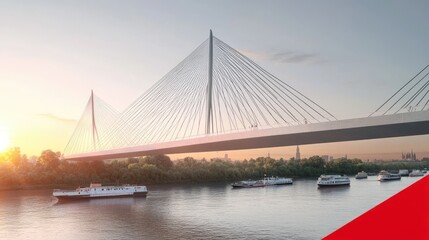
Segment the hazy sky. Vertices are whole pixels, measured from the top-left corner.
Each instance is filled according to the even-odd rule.
[[[8,133],[14,146],[20,146],[25,153],[38,155],[43,149],[63,150],[82,112],[91,90],[118,110],[122,110],[183,59],[208,37],[209,29],[213,30],[215,36],[247,55],[271,73],[307,95],[340,119],[368,115],[416,73],[429,63],[429,1],[193,1],[56,1],[0,1],[0,130]],[[418,151],[427,151],[428,136],[303,146],[301,151],[308,154],[345,153],[382,153],[407,151],[413,148]],[[295,149],[290,147],[256,151],[255,155],[270,151],[273,156],[293,153]],[[243,152],[229,153],[233,157],[242,156]],[[215,154],[223,156],[224,152]]]

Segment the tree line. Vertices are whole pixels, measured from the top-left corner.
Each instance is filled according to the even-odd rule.
[[[116,160],[108,162],[98,161],[84,161],[70,162],[60,159],[60,153],[49,150],[43,151],[35,163],[30,163],[26,156],[21,154],[19,148],[13,148],[0,156],[0,188],[15,188],[41,185],[46,186],[86,186],[92,182],[107,184],[150,184],[174,182],[197,182],[220,181],[232,181],[248,179],[259,179],[265,176],[273,176],[297,178],[302,177],[317,177],[323,174],[340,174],[353,175],[360,171],[377,173],[381,170],[396,171],[400,169],[421,169],[429,167],[429,159],[424,159],[420,161],[401,161],[365,162],[359,159],[350,159],[342,158],[326,161],[319,156],[315,156],[299,160],[292,158],[288,160],[267,157],[238,161],[230,161],[221,159],[199,160],[189,157],[179,160],[173,161],[166,155],[149,156]]]

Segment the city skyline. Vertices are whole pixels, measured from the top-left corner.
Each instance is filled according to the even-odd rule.
[[[29,2],[25,6],[12,3],[0,3],[0,12],[5,20],[0,23],[3,38],[0,42],[0,62],[3,68],[0,74],[2,92],[1,97],[0,134],[8,136],[8,145],[21,147],[23,154],[36,155],[45,149],[63,150],[83,110],[91,89],[119,111],[124,109],[194,49],[207,35],[209,29],[272,73],[319,103],[340,119],[367,116],[417,72],[428,63],[428,50],[424,49],[424,40],[429,36],[427,24],[428,17],[424,15],[425,2],[410,6],[402,2],[376,3],[371,2],[343,4],[336,2],[337,10],[327,8],[320,3],[288,3],[273,1],[277,8],[265,8],[262,4],[252,1],[247,4],[239,1],[231,4],[231,9],[222,16],[226,19],[215,19],[216,15],[209,10],[223,9],[210,2],[194,3],[191,11],[174,2],[167,2],[167,8],[151,1],[123,5],[108,1],[103,4],[95,1],[86,5],[87,12],[78,12],[81,6],[63,3],[37,4]],[[341,154],[345,152],[375,154],[406,151],[412,147],[418,152],[426,151],[427,136],[397,138],[300,146],[310,153]],[[268,151],[272,153],[289,152],[290,147],[232,152],[231,156],[257,155]],[[244,14],[235,18],[232,10],[243,8],[253,10],[256,16]],[[315,12],[313,16],[298,16],[293,10],[307,8]],[[193,18],[189,14],[195,12],[202,14]],[[290,24],[297,19],[301,27]],[[247,27],[248,23],[253,23],[253,30]],[[397,30],[387,26],[400,26]],[[336,19],[347,20],[341,24]],[[205,153],[209,157],[217,153]],[[162,16],[168,21],[160,21]],[[198,23],[192,19],[202,19]]]
[[[412,152],[416,155],[416,160],[420,160],[424,158],[429,158],[429,151],[422,151],[416,152],[412,149],[405,149],[404,151],[386,152],[365,153],[363,152],[358,153],[354,152],[332,153],[325,151],[319,153],[311,151],[306,153],[307,149],[305,145],[300,145],[300,159],[307,159],[316,155],[323,158],[328,157],[329,160],[334,159],[346,158],[349,159],[359,159],[363,161],[373,161],[384,160],[388,161],[403,160],[410,160],[402,157]],[[247,150],[227,151],[223,151],[204,153],[182,154],[168,154],[172,160],[178,160],[189,156],[193,156],[197,159],[216,159],[214,158],[225,159],[224,155],[228,155],[228,158],[232,160],[242,160],[261,157],[270,157],[274,159],[281,159],[288,160],[292,158],[296,158],[296,146],[291,146],[287,147],[281,147],[282,150],[272,152],[265,149],[261,149],[253,150],[255,153],[247,155],[243,153],[239,153]]]

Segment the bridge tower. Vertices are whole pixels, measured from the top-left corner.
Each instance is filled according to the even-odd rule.
[[[211,129],[212,111],[212,96],[213,68],[213,39],[212,30],[210,30],[209,41],[209,53],[208,72],[208,76],[207,97],[207,116],[206,129],[206,133],[207,135],[211,133]]]

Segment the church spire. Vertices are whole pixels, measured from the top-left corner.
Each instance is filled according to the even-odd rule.
[[[299,145],[297,145],[296,154],[295,160],[296,158],[296,160],[300,160],[300,156],[301,158],[300,154]]]

